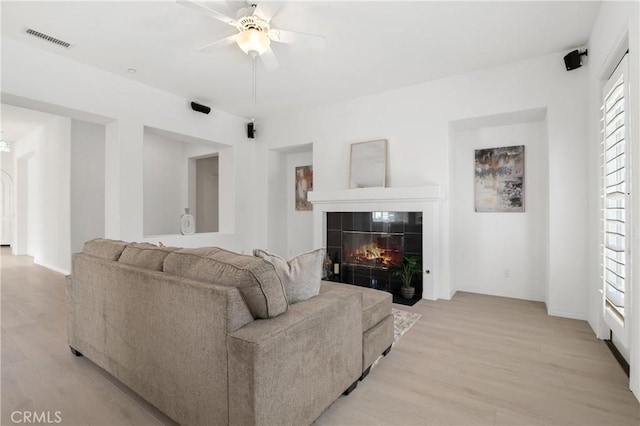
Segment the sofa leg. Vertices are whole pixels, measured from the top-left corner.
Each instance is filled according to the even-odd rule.
[[[391,351],[392,345],[391,345],[381,354],[384,356],[385,356]]]
[[[362,374],[360,378],[359,379],[360,381],[364,380],[364,379],[369,373],[371,369],[371,366],[369,366]]]
[[[348,395],[354,390],[356,389],[358,382],[358,380],[356,380],[353,384],[348,387],[343,393],[343,395],[347,396]]]
[[[77,357],[82,357],[83,355],[82,353],[73,348],[74,347],[69,346],[71,353]]]

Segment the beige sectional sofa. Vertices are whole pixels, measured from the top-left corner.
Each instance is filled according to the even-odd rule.
[[[393,334],[390,294],[323,282],[320,294],[310,299],[289,305],[273,265],[258,257],[241,255],[217,248],[181,249],[100,239],[85,243],[83,252],[73,255],[72,274],[67,281],[68,341],[73,353],[87,357],[177,422],[186,425],[249,424],[269,425],[310,424],[336,399],[365,375],[372,362],[392,344]]]

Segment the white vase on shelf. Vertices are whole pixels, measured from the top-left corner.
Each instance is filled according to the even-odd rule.
[[[195,230],[195,222],[193,216],[189,212],[189,208],[184,208],[185,212],[181,215],[180,219],[181,227],[181,235],[189,235],[194,234]]]

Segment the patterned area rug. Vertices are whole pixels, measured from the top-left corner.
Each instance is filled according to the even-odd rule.
[[[415,325],[422,315],[417,313],[414,313],[393,308],[392,307],[392,311],[394,316],[394,341],[392,346],[396,344],[403,335],[414,325]],[[372,370],[378,363],[383,356],[381,356],[371,365]]]
[[[422,315],[421,314],[405,311],[393,308],[394,322],[394,344],[419,320]]]

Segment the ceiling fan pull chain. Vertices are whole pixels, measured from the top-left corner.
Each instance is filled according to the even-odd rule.
[[[255,54],[252,59],[253,59],[253,91],[252,89],[253,95],[253,102],[255,106],[257,104],[256,97],[256,58]]]

